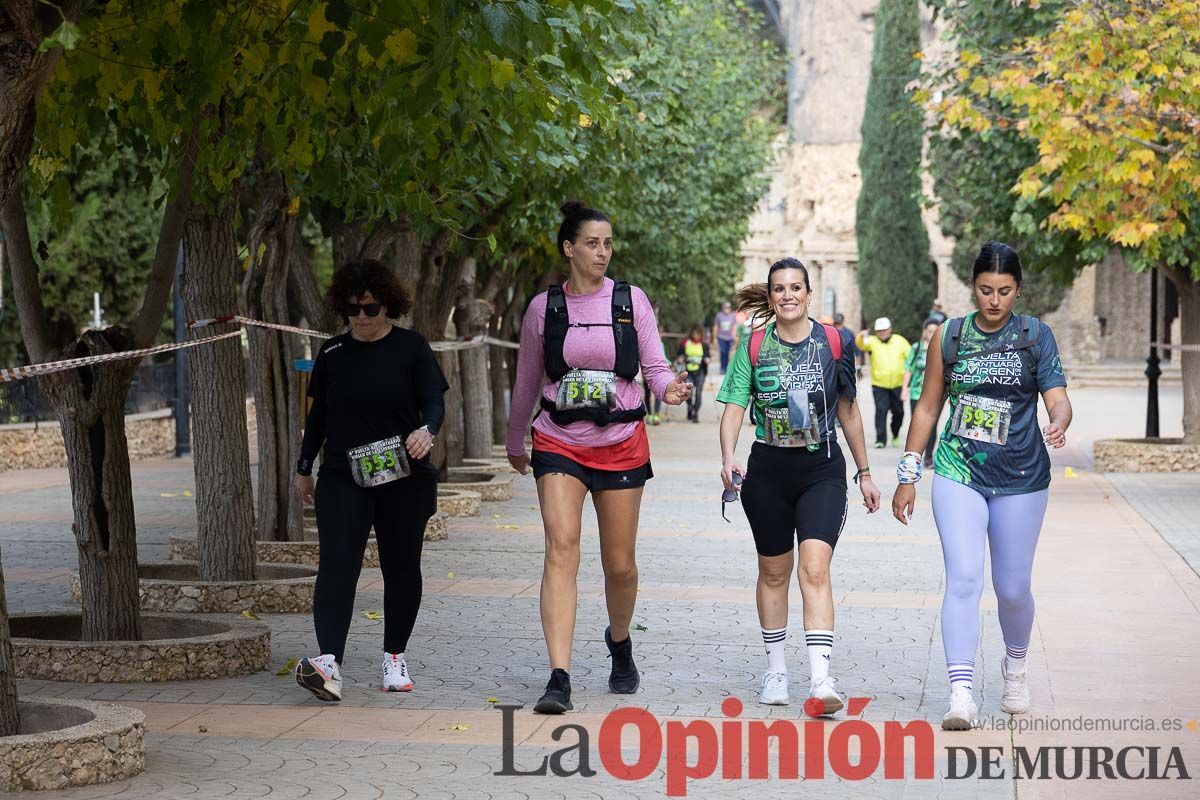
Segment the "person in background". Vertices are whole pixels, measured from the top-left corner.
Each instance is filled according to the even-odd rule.
[[[942,305],[940,298],[935,298],[932,305],[932,309],[927,316],[927,319],[939,325],[945,322],[947,318]]]
[[[843,313],[837,311],[832,318],[832,324],[842,337],[846,346],[853,356],[856,367],[856,373],[857,377],[861,378],[861,372],[863,364],[863,355],[857,346],[853,334],[845,325],[845,317]]]
[[[721,311],[716,314],[712,330],[712,338],[716,343],[719,353],[721,375],[725,374],[728,366],[731,350],[734,342],[737,317],[733,311],[731,302],[725,300],[721,307]]]
[[[677,360],[682,362],[688,378],[693,387],[688,405],[688,419],[694,423],[699,423],[698,414],[710,359],[710,351],[708,343],[704,339],[704,332],[701,325],[695,323],[690,330],[688,338],[681,343],[677,355]]]
[[[858,345],[863,352],[871,356],[871,382],[875,406],[876,448],[887,447],[887,417],[890,410],[892,416],[891,429],[893,446],[900,446],[899,432],[904,421],[904,408],[900,390],[904,379],[904,367],[911,346],[903,336],[893,333],[891,320],[885,316],[875,319],[873,335],[864,330],[858,336]]]
[[[905,364],[905,374],[902,395],[909,397],[911,419],[915,421],[917,404],[923,388],[929,344],[940,324],[931,318],[925,321],[920,342],[911,348]],[[923,464],[925,468],[933,467],[934,449],[937,439],[936,427],[931,430],[927,444],[923,454]]]

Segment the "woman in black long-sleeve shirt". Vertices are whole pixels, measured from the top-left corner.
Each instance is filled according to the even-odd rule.
[[[391,320],[407,312],[412,302],[388,269],[376,261],[358,261],[343,266],[335,274],[325,300],[349,322],[349,331],[326,341],[316,357],[308,391],[311,401],[294,485],[306,502],[315,502],[320,554],[314,601],[314,619],[320,656],[301,659],[296,668],[296,681],[322,700],[341,700],[340,669],[352,615],[356,589],[369,532],[374,527],[384,582],[384,647],[382,688],[386,691],[409,691],[414,687],[405,663],[405,650],[419,610],[422,590],[420,559],[426,523],[436,510],[437,470],[429,461],[433,440],[444,418],[443,394],[449,387],[427,341],[418,333],[392,325]],[[311,468],[323,444],[324,448],[316,489]]]

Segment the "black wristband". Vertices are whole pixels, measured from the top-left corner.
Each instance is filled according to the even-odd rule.
[[[296,472],[298,475],[305,476],[311,476],[312,472],[312,461],[308,459],[302,458],[297,462]]]

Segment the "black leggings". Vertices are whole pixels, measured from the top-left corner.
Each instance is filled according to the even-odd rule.
[[[689,418],[695,417],[698,413],[701,404],[704,385],[706,380],[706,370],[701,369],[688,373],[688,378],[693,387],[691,394],[688,401],[689,414]]]
[[[892,439],[898,437],[904,418],[904,408],[902,400],[900,387],[887,389],[872,385],[872,390],[875,407],[876,442],[887,445],[887,416],[889,409],[892,415],[891,426]]]
[[[426,523],[436,510],[437,481],[434,475],[417,474],[373,488],[360,488],[348,473],[323,468],[316,485],[315,502],[320,554],[314,601],[314,621],[320,654],[333,654],[340,664],[344,655],[364,553],[371,528],[375,529],[384,584],[384,650],[389,653],[404,653],[420,607],[422,592],[420,561]]]

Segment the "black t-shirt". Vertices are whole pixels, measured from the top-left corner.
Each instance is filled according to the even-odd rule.
[[[322,468],[350,473],[346,450],[395,436],[407,437],[413,430],[426,425],[436,435],[444,419],[443,394],[449,386],[426,339],[415,331],[394,327],[384,338],[369,342],[358,341],[348,332],[326,340],[316,357],[308,388],[312,404],[305,427],[298,472],[308,473],[323,443],[325,447]],[[409,457],[414,472],[436,473],[427,456],[419,461]]]

